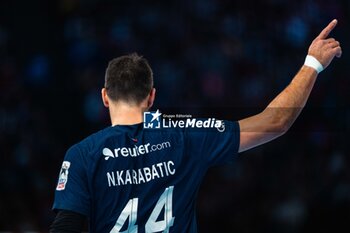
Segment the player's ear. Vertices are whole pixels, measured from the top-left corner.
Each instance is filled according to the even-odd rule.
[[[102,99],[104,106],[108,108],[109,106],[109,102],[107,94],[106,88],[102,88],[101,93]]]
[[[151,108],[154,102],[156,93],[156,89],[154,88],[152,88],[149,95],[148,99],[148,103],[146,104],[148,104],[148,108]]]

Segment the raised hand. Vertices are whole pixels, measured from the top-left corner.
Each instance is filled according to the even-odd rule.
[[[313,41],[310,46],[308,51],[308,55],[310,55],[316,58],[323,66],[325,68],[329,65],[335,56],[339,58],[342,54],[342,50],[339,42],[333,38],[327,38],[330,33],[335,27],[337,25],[337,21],[335,18],[334,20],[330,22],[328,26],[324,28],[321,32]]]

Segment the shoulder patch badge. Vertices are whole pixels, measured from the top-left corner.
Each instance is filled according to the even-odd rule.
[[[56,189],[58,191],[64,190],[68,179],[68,170],[70,166],[70,162],[64,160],[60,171],[58,182]]]

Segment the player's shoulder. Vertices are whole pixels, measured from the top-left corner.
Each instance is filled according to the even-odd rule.
[[[68,149],[67,153],[71,153],[78,154],[76,153],[87,155],[87,156],[99,146],[106,138],[111,137],[111,136],[113,132],[116,133],[113,130],[110,126],[103,129],[93,133],[78,142],[73,145]]]

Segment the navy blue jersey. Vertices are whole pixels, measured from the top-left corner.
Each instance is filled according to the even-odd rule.
[[[196,199],[200,184],[209,167],[231,161],[236,157],[239,146],[239,126],[237,122],[225,121],[225,132],[219,132],[215,129],[144,129],[142,124],[114,126],[100,131],[88,137],[68,150],[62,165],[56,190],[53,208],[73,211],[88,216],[90,232],[130,232],[134,233],[167,232],[197,232],[195,212]]]

